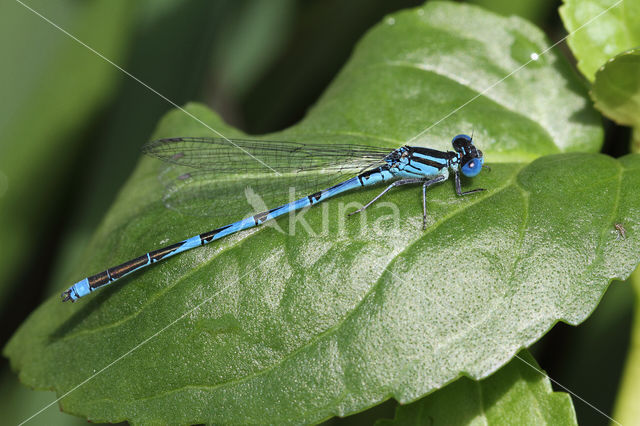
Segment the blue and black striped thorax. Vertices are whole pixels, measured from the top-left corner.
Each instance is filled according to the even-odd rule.
[[[395,175],[399,175],[407,177],[427,177],[447,173],[448,169],[459,170],[467,177],[476,176],[480,171],[484,161],[482,151],[477,149],[468,135],[458,135],[452,139],[453,151],[441,151],[428,148],[413,146],[404,146],[393,151],[385,159],[389,171]]]

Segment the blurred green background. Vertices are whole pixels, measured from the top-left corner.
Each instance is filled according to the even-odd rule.
[[[0,234],[0,306],[2,346],[37,304],[77,278],[68,272],[86,246],[93,231],[140,157],[139,149],[151,133],[159,118],[173,106],[45,20],[49,19],[176,104],[198,101],[208,104],[228,122],[253,135],[282,129],[298,121],[344,64],[361,35],[388,13],[424,3],[417,0],[188,0],[61,0],[54,2],[42,0],[6,0],[0,6],[0,52],[4,61],[0,71]],[[557,325],[531,352],[552,378],[606,413],[611,413],[628,344],[633,294],[628,285],[614,282],[595,314],[579,328]],[[3,358],[0,379],[0,407],[5,423],[21,422],[55,398],[51,392],[33,392],[21,386]],[[474,0],[478,4],[503,15],[518,14],[538,24],[554,42],[566,34],[557,14],[558,1],[544,0]],[[396,403],[392,401],[347,419],[332,419],[328,423],[371,424],[380,417],[392,418]],[[54,404],[29,424],[85,424],[84,420],[60,413]],[[573,398],[580,424],[603,424],[607,420],[585,404]],[[629,140],[625,129],[606,122],[607,140]],[[627,148],[607,142],[605,152],[619,157]],[[565,45],[558,47],[570,57]]]

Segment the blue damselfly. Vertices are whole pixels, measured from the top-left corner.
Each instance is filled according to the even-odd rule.
[[[426,191],[430,186],[447,180],[451,171],[454,176],[456,194],[461,196],[483,191],[479,189],[461,192],[460,172],[467,177],[474,177],[481,171],[484,162],[483,153],[474,146],[471,136],[457,134],[452,141],[453,151],[443,151],[415,146],[405,146],[395,149],[388,149],[349,145],[329,145],[233,139],[184,137],[161,139],[145,144],[143,152],[178,166],[186,166],[193,171],[176,176],[164,200],[169,206],[182,205],[196,205],[200,202],[224,204],[225,197],[239,197],[245,187],[252,186],[261,196],[281,192],[290,186],[310,194],[296,200],[148,253],[77,282],[62,294],[63,301],[74,301],[133,272],[169,257],[240,231],[260,225],[269,220],[320,202],[351,189],[391,182],[381,193],[363,207],[350,214],[361,212],[394,187],[409,184],[422,184],[423,230],[426,226]],[[246,177],[241,180],[211,179],[228,174],[242,174]],[[275,171],[279,177],[272,181],[265,180],[264,175]]]

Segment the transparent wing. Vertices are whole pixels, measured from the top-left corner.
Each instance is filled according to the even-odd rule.
[[[382,148],[352,145],[318,144],[307,144],[292,142],[213,138],[181,137],[152,141],[143,146],[143,153],[156,157],[166,162],[198,169],[214,170],[218,173],[229,174],[265,171],[283,173],[298,171],[323,169],[328,172],[332,170],[359,169],[381,160],[395,148]]]
[[[162,179],[166,189],[163,200],[166,207],[186,215],[193,216],[223,217],[227,216],[244,217],[282,205],[331,186],[356,174],[344,172],[326,174],[315,171],[280,175],[268,174],[243,176],[239,175],[219,175],[206,170],[197,170],[181,174],[168,180],[168,175],[176,172],[180,169],[170,172],[168,168]]]
[[[144,152],[171,164],[161,173],[160,179],[167,189],[163,199],[166,207],[191,216],[229,216],[242,217],[278,206],[329,187],[353,176],[368,168],[382,164],[382,160],[393,150],[349,145],[309,145],[291,142],[275,142],[233,139],[234,146],[224,139],[212,138],[172,138],[152,142],[144,146]]]

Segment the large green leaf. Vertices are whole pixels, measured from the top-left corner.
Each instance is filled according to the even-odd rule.
[[[640,127],[640,49],[634,49],[614,57],[598,70],[591,93],[596,107],[608,117],[620,124],[636,127]]]
[[[553,393],[550,380],[544,374],[528,351],[522,351],[511,362],[489,377],[481,381],[474,381],[467,378],[462,378],[440,390],[420,400],[408,405],[397,407],[395,419],[377,421],[376,426],[421,425],[434,424],[484,425],[488,424],[535,425],[547,424],[552,425],[578,425],[569,393]]]
[[[590,81],[594,81],[596,71],[608,60],[616,55],[632,48],[640,46],[640,3],[636,0],[564,0],[564,4],[559,10],[564,24],[569,34],[568,43],[578,62],[578,68]]]
[[[617,160],[594,153],[565,153],[569,151],[598,151],[602,136],[598,118],[564,61],[551,52],[485,93],[486,89],[546,47],[541,32],[519,18],[502,18],[471,6],[430,2],[426,7],[392,15],[363,38],[346,67],[302,123],[272,138],[398,146],[434,123],[439,123],[411,143],[445,149],[454,133],[473,130],[493,169],[464,187],[484,186],[488,192],[463,198],[455,197],[450,181],[428,192],[429,228],[422,232],[419,188],[398,189],[360,218],[345,219],[346,204],[370,201],[380,188],[347,194],[293,218],[277,221],[287,235],[269,226],[249,231],[172,259],[100,291],[73,306],[51,299],[34,312],[4,349],[24,382],[34,387],[55,389],[61,395],[92,377],[60,401],[64,410],[96,421],[249,423],[317,421],[330,416],[356,412],[392,396],[404,403],[417,399],[464,374],[480,379],[489,375],[561,320],[577,325],[593,310],[612,277],[626,278],[638,261],[640,158],[636,155]],[[147,158],[142,161],[96,233],[74,280],[159,246],[216,227],[222,221],[182,216],[163,207],[158,162]],[[205,127],[176,110],[162,120],[154,137],[210,135]],[[190,105],[187,110],[229,137],[240,135],[203,106]],[[628,239],[616,239],[615,222],[626,225]],[[451,116],[450,112],[479,94],[478,98]],[[454,22],[474,22],[472,28]]]

